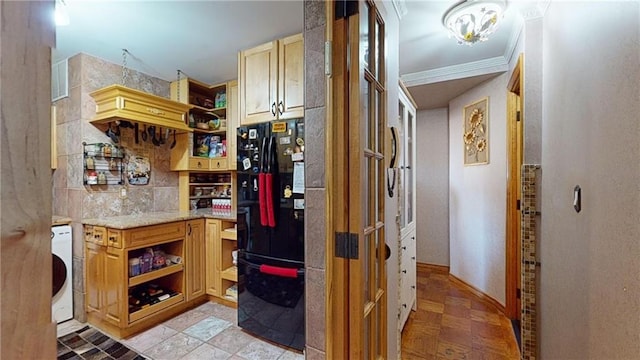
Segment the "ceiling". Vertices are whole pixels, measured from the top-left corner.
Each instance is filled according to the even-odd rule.
[[[237,78],[237,52],[285,36],[301,32],[303,28],[303,1],[150,1],[64,0],[70,19],[70,25],[57,27],[56,49],[52,52],[54,62],[82,52],[119,64],[123,62],[123,49],[127,49],[127,67],[170,81],[175,80],[178,68],[187,76],[213,84]],[[471,46],[458,45],[453,38],[449,38],[441,23],[442,14],[457,0],[400,0],[399,9],[407,9],[400,22],[400,75],[421,110],[446,106],[448,101],[474,86],[507,70],[507,63],[517,39],[517,12],[508,7],[504,22],[489,41]]]

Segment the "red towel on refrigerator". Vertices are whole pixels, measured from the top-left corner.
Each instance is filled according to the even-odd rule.
[[[264,265],[260,265],[260,272],[266,274],[284,277],[293,278],[297,278],[298,274],[297,273],[297,269],[293,268],[288,268],[266,265],[262,264]]]
[[[260,222],[262,226],[268,226],[267,205],[268,198],[267,195],[266,179],[266,174],[262,173],[259,173],[258,178],[258,194],[259,200],[260,218]]]
[[[269,172],[266,176],[266,185],[265,183],[266,191],[266,202],[267,212],[268,226],[274,228],[276,225],[274,209],[273,184],[273,175]]]

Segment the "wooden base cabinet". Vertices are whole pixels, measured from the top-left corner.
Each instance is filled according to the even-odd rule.
[[[205,245],[204,236],[205,228],[204,219],[187,221],[187,230],[186,243],[187,255],[186,272],[185,277],[187,281],[186,297],[188,302],[205,294]]]
[[[89,323],[118,338],[125,337],[155,325],[205,300],[205,281],[203,272],[205,264],[204,245],[204,220],[191,220],[120,230],[107,229],[97,226],[85,226],[85,268],[86,310]],[[161,265],[159,252],[163,252],[168,257],[183,259],[182,261]],[[149,259],[152,252],[157,255]],[[137,269],[134,264],[140,260]],[[153,260],[158,260],[154,267]]]
[[[235,225],[235,221],[208,219],[206,223],[206,284],[207,294],[212,296],[214,300],[234,307],[237,302],[237,268],[233,261],[233,251],[237,249],[237,240]]]

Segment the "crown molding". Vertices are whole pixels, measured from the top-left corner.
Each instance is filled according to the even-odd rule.
[[[525,3],[528,5],[520,5],[520,12],[524,20],[530,20],[544,17],[545,14],[550,4],[551,0],[540,0],[536,1],[530,2]]]
[[[406,0],[392,0],[393,7],[397,15],[399,20],[401,20],[403,16],[407,14],[408,10],[407,11]]]
[[[508,62],[506,56],[498,56],[492,58],[456,65],[449,66],[436,69],[429,70],[403,75],[401,78],[407,87],[422,85],[460,79],[470,77],[484,75],[493,73],[504,72],[508,70]]]

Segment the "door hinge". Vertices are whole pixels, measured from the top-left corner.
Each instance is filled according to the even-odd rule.
[[[337,257],[349,259],[358,259],[358,236],[357,234],[342,232],[335,232],[335,256]]]
[[[516,120],[517,122],[521,121],[521,111],[517,111],[516,114]]]
[[[519,288],[517,288],[517,299],[521,299],[521,289]]]
[[[331,76],[332,74],[332,44],[330,41],[326,41],[325,44],[325,75],[327,76]]]
[[[519,198],[517,201],[516,208],[517,210],[521,210],[521,201]]]

